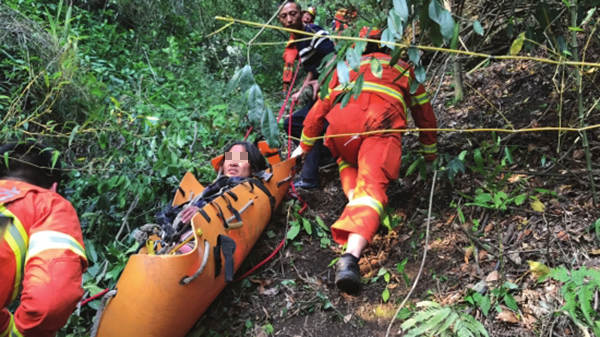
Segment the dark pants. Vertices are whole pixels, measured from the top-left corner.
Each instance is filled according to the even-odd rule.
[[[320,161],[328,161],[332,156],[328,148],[324,146],[322,138],[315,141],[314,145],[310,153],[306,154],[300,178],[308,182],[318,182],[319,177],[318,170]],[[301,109],[292,114],[292,118],[291,135],[297,138],[301,137],[304,121],[308,113],[316,101],[311,101]],[[286,118],[284,122],[284,129],[287,134],[289,131],[289,118]],[[326,124],[322,134],[324,134],[328,124]],[[299,141],[294,140],[297,146],[298,142]]]

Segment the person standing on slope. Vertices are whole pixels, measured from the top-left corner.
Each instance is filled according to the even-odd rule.
[[[73,206],[55,191],[61,180],[60,161],[53,161],[52,151],[44,150],[43,146],[27,143],[12,143],[0,147],[0,186],[0,214],[10,220],[0,245],[0,302],[2,306],[0,313],[0,337],[54,337],[58,330],[63,327],[83,295],[82,276],[87,267],[87,262],[79,220]],[[20,296],[20,302],[13,314],[6,308]]]
[[[302,23],[302,12],[300,6],[296,2],[288,1],[281,10],[278,17],[280,22],[284,27],[317,35],[306,35],[298,33],[293,33],[293,38],[297,41],[293,44],[298,52],[301,66],[308,73],[301,88],[292,96],[292,101],[297,102],[303,91],[308,87],[312,87],[312,97],[304,107],[292,115],[291,135],[299,138],[302,132],[302,126],[305,118],[315,101],[319,90],[318,73],[317,69],[325,57],[336,50],[327,32],[322,27],[312,24]],[[306,157],[299,180],[294,183],[297,188],[310,189],[315,189],[319,187],[318,170],[320,162],[324,164],[332,160],[330,152],[323,146],[323,141],[316,141],[314,145],[314,151]],[[284,130],[289,133],[289,121],[287,118],[284,123]],[[327,125],[322,125],[321,135]]]
[[[336,263],[336,286],[345,292],[352,293],[360,290],[361,282],[358,262],[362,252],[371,242],[381,222],[388,199],[386,192],[389,182],[398,178],[401,161],[401,133],[380,133],[365,135],[357,135],[369,131],[406,128],[406,114],[409,107],[417,128],[437,128],[437,122],[423,85],[419,85],[415,93],[410,93],[411,84],[415,79],[414,70],[405,62],[399,61],[394,65],[390,64],[391,59],[377,43],[368,43],[358,72],[350,71],[350,83],[345,86],[341,84],[336,70],[330,83],[330,93],[325,100],[319,100],[311,110],[306,118],[300,145],[303,153],[309,153],[315,143],[311,138],[319,135],[325,123],[329,123],[326,135],[345,134],[356,134],[352,136],[326,139],[326,145],[338,159],[340,177],[344,191],[349,201],[340,217],[331,228],[334,240],[341,245],[347,243],[346,253]],[[433,161],[437,156],[436,131],[426,131],[419,134],[421,151],[426,161]],[[357,99],[351,98],[346,107],[342,108],[340,103],[334,104],[339,95],[352,95],[352,89],[361,73],[364,77],[362,91]],[[360,33],[360,38],[381,39],[380,30],[364,27]],[[384,69],[380,77],[372,73],[370,64],[372,59],[377,59]]]

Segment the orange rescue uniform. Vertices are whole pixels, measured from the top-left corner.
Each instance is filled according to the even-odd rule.
[[[413,95],[410,91],[411,83],[415,80],[414,69],[400,59],[393,67],[389,65],[391,57],[382,53],[373,53],[363,56],[358,72],[350,70],[350,83],[344,87],[339,81],[336,70],[329,85],[330,93],[325,100],[319,100],[310,111],[304,123],[301,146],[305,152],[309,152],[314,142],[310,137],[316,137],[321,133],[327,119],[329,125],[326,135],[343,134],[356,134],[369,131],[406,128],[406,114],[408,107],[418,128],[437,128],[436,119],[424,88],[421,84]],[[347,196],[350,190],[354,189],[354,198],[350,200],[340,218],[332,227],[333,240],[341,244],[347,243],[349,233],[358,233],[370,243],[379,226],[388,199],[386,193],[389,182],[398,178],[401,160],[401,133],[381,133],[364,136],[348,136],[325,139],[325,145],[329,147],[334,157],[338,157],[338,164],[343,188]],[[421,151],[427,161],[433,161],[437,155],[435,130],[419,133]],[[361,93],[356,100],[352,97],[346,107],[342,109],[340,103],[333,105],[342,93],[350,92],[360,74],[365,74]],[[380,79],[371,73],[371,58],[376,58],[384,68]]]
[[[83,294],[81,286],[83,273],[87,267],[83,241],[80,225],[76,212],[69,202],[56,193],[24,182],[8,180],[0,180],[0,214],[12,218],[12,222],[7,229],[0,244],[0,301],[3,305],[0,314],[0,336],[37,337],[54,336],[58,330],[64,326]],[[17,299],[20,293],[20,303],[13,316],[6,307]]]
[[[293,68],[296,60],[298,56],[298,51],[294,43],[292,43],[294,40],[293,34],[288,41],[285,50],[283,54],[284,63],[283,76],[283,84],[284,82],[283,91],[287,92],[289,86],[290,86],[293,79]]]

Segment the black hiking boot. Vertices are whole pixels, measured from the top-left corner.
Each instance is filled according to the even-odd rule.
[[[337,273],[336,271],[335,283],[338,288],[343,291],[349,294],[354,294],[360,291],[362,285],[361,281],[360,270],[358,264],[359,258],[356,257],[349,253],[346,253],[337,261],[336,266]]]

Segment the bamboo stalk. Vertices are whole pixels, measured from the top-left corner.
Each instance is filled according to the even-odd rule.
[[[586,162],[586,166],[588,173],[593,199],[594,205],[598,206],[598,196],[597,198],[595,183],[591,165],[591,158],[589,144],[586,130],[581,130],[582,142],[585,154]],[[583,88],[581,72],[584,69],[576,68],[575,74],[576,76],[577,86],[579,121],[580,127],[585,127],[585,115],[583,105],[583,96],[582,94]],[[577,32],[573,30],[571,33],[572,37],[572,46],[573,50],[572,52],[575,62],[579,62],[577,36]],[[577,24],[577,0],[572,0],[570,9],[571,17],[571,25],[576,28]]]

